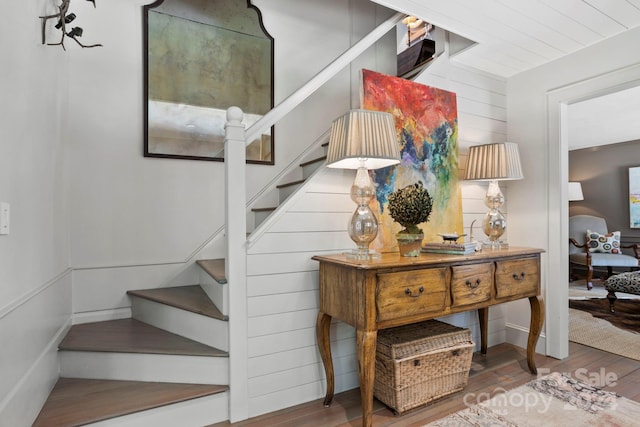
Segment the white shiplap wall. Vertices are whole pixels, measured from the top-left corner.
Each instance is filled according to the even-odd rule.
[[[254,416],[323,397],[325,392],[324,370],[316,348],[315,325],[318,306],[318,264],[310,258],[318,253],[334,253],[354,247],[345,229],[354,207],[348,194],[353,179],[353,172],[325,168],[304,189],[305,193],[273,222],[272,226],[250,249],[248,255],[248,338],[249,416]],[[456,66],[442,58],[419,79],[421,83],[452,91],[457,94],[459,125],[460,165],[464,165],[468,146],[477,144],[504,141],[506,136],[506,83],[501,79],[475,73]],[[336,393],[358,386],[354,328],[339,322],[333,322],[331,330],[336,386]],[[483,201],[487,186],[462,183],[463,219],[466,233],[473,219],[480,221],[486,210]],[[490,309],[490,325],[489,346],[505,341],[505,324],[502,310],[500,306]],[[444,320],[460,326],[470,327],[477,338],[479,332],[475,311],[448,317]],[[482,238],[479,227],[476,238]]]

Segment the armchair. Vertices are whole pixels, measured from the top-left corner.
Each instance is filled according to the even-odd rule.
[[[625,245],[621,245],[616,249],[620,249],[619,253],[614,253],[592,252],[587,241],[587,230],[604,235],[609,233],[607,228],[606,221],[602,218],[589,215],[577,215],[569,218],[569,257],[570,273],[573,277],[573,266],[578,265],[585,266],[587,270],[586,275],[587,290],[592,289],[593,267],[607,267],[607,277],[611,276],[613,267],[625,267],[631,269],[636,269],[640,267],[640,248],[638,244]],[[623,254],[621,250],[625,248],[633,249],[634,256]]]

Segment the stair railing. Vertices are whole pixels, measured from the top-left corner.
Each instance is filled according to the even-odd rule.
[[[248,418],[248,380],[247,371],[248,349],[248,316],[246,283],[247,259],[246,215],[239,212],[245,213],[247,208],[246,185],[246,146],[272,126],[279,121],[371,46],[399,23],[406,16],[401,13],[396,13],[365,36],[283,101],[246,129],[242,123],[243,112],[238,107],[232,107],[227,110],[227,122],[225,126],[225,175],[226,253],[225,272],[229,286],[228,294],[229,305],[229,418],[232,423]]]

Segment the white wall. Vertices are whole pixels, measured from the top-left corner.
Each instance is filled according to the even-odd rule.
[[[543,285],[547,308],[547,353],[559,357],[565,357],[568,351],[567,334],[567,295],[566,280],[568,276],[567,257],[567,220],[568,212],[566,195],[568,147],[566,126],[560,126],[562,113],[568,104],[638,84],[640,80],[640,52],[637,48],[637,41],[640,36],[640,29],[637,28],[556,61],[510,78],[508,82],[508,139],[519,144],[524,164],[525,180],[512,182],[510,197],[510,225],[512,240],[519,244],[544,248],[547,252],[543,259]],[[529,326],[520,303],[509,306],[507,318],[510,323],[522,327]]]
[[[52,1],[39,0],[27,2],[10,2],[3,5],[3,13],[10,17],[0,28],[0,51],[2,55],[0,86],[2,101],[0,105],[0,201],[11,203],[11,227],[9,235],[0,235],[0,359],[0,425],[18,426],[31,424],[57,376],[55,356],[56,344],[70,317],[70,275],[67,269],[69,252],[68,192],[67,187],[68,171],[65,153],[65,140],[62,136],[68,57],[60,47],[42,46],[39,16],[55,12]]]
[[[129,303],[122,290],[180,284],[174,278],[196,257],[222,256],[223,248],[212,236],[218,236],[223,224],[223,163],[142,157],[142,101],[141,6],[149,1],[115,0],[101,4],[94,10],[89,2],[74,3],[77,15],[83,18],[85,42],[101,42],[104,47],[69,51],[69,94],[66,135],[69,141],[69,172],[72,177],[70,188],[71,265],[78,273],[74,275],[74,312],[79,313],[126,308]],[[350,2],[335,0],[328,2],[282,0],[277,2],[255,1],[262,12],[265,27],[275,39],[275,95],[277,104],[321,70],[372,27],[368,21],[375,10],[386,10],[362,0]],[[357,79],[346,69],[276,126],[275,166],[247,165],[247,194],[249,200],[312,142],[328,128],[332,120],[350,105],[350,85],[357,84]],[[350,15],[350,8],[358,8],[358,14]]]

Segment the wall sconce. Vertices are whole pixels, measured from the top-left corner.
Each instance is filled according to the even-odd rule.
[[[69,37],[75,41],[79,45],[84,48],[89,48],[101,46],[101,44],[85,45],[77,39],[83,35],[83,29],[80,27],[74,27],[68,31],[66,29],[66,25],[72,22],[77,16],[73,13],[67,13],[70,6],[71,0],[61,0],[61,3],[58,7],[58,13],[39,17],[41,20],[42,44],[46,44],[45,32],[46,28],[46,24],[49,19],[57,19],[57,23],[55,24],[55,28],[61,31],[61,38],[59,42],[55,43],[47,43],[49,45],[61,45],[64,51],[66,49],[64,43],[65,37]],[[95,0],[86,0],[92,2],[95,9]]]
[[[369,250],[369,244],[376,238],[378,230],[378,223],[375,215],[369,207],[369,203],[375,196],[375,190],[369,175],[369,170],[390,166],[400,162],[399,146],[393,117],[390,113],[357,109],[351,111],[333,121],[331,129],[327,157],[327,166],[331,168],[357,169],[356,177],[350,191],[351,199],[358,205],[348,226],[349,237],[357,244],[357,249],[346,254],[348,258],[365,260],[379,258],[381,255]]]
[[[474,146],[470,148],[464,180],[490,181],[485,200],[485,205],[491,210],[484,216],[483,229],[489,240],[487,247],[498,248],[508,245],[500,239],[506,228],[506,219],[499,209],[504,203],[504,197],[499,187],[498,181],[505,180],[518,180],[523,178],[518,148],[517,144],[507,142]]]
[[[584,198],[580,182],[569,182],[568,185],[568,200],[571,201],[580,201],[584,200]]]

